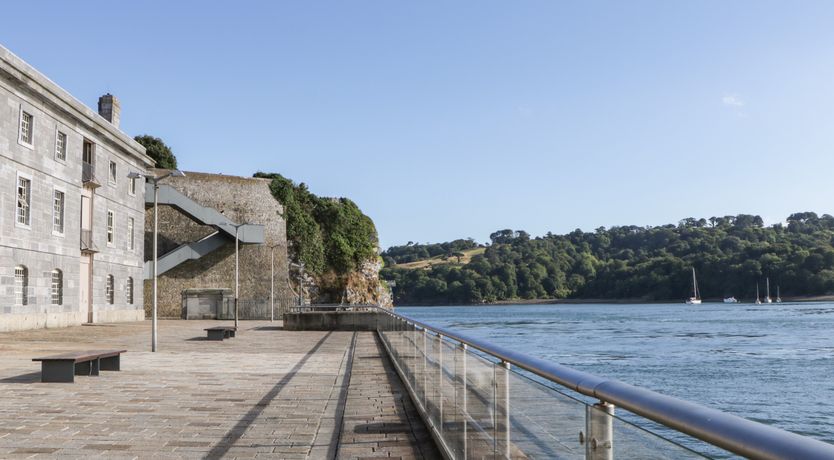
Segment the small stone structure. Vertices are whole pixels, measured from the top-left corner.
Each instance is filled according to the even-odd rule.
[[[213,208],[236,223],[260,224],[264,226],[264,244],[241,244],[239,249],[240,309],[257,310],[260,316],[269,311],[271,280],[271,256],[274,250],[275,316],[280,317],[284,307],[294,302],[294,296],[289,286],[286,229],[282,206],[272,195],[269,188],[270,180],[194,172],[185,172],[185,177],[169,177],[160,183],[170,186],[200,205]],[[197,259],[187,261],[158,276],[158,316],[165,318],[181,318],[190,316],[184,309],[186,295],[208,290],[220,290],[234,294],[235,282],[235,238],[229,238],[221,247]],[[158,241],[160,257],[182,245],[196,242],[217,232],[211,225],[201,225],[170,206],[159,205],[159,232]],[[153,205],[149,203],[146,208],[145,225],[145,247],[146,261],[151,258],[153,237]],[[152,301],[152,278],[145,280],[145,309],[147,317],[151,315]],[[240,318],[253,318],[243,311]],[[156,170],[157,175],[163,174],[165,170]]]
[[[221,316],[230,309],[230,305],[233,305],[234,295],[233,291],[229,289],[184,289],[182,295],[182,319],[216,319]]]

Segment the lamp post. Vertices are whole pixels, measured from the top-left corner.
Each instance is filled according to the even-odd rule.
[[[238,232],[241,226],[248,225],[248,223],[233,224],[229,223],[221,223],[221,225],[227,225],[235,228],[235,287],[234,310],[234,325],[237,330],[239,323],[239,274],[239,241]]]
[[[271,317],[270,321],[274,323],[274,249],[279,246],[279,244],[269,245],[271,252],[271,293],[270,297],[271,313]]]
[[[157,176],[150,174],[144,174],[136,172],[132,172],[127,175],[132,180],[144,177],[147,180],[153,183],[154,193],[154,218],[153,241],[153,281],[152,279],[153,291],[152,322],[152,352],[157,352],[158,333],[158,314],[157,301],[158,303],[157,290],[158,262],[158,198],[159,182],[168,177],[186,177],[184,172],[175,169],[161,176]]]

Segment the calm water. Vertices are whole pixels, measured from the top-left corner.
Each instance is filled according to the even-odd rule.
[[[785,429],[834,443],[834,303],[787,303],[762,306],[743,304],[708,304],[690,306],[682,304],[583,305],[532,305],[491,307],[399,307],[396,311],[432,324],[447,327],[562,364],[696,402]]]

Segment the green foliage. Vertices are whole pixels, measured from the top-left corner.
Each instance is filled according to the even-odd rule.
[[[392,246],[381,254],[386,265],[394,265],[400,263],[407,263],[442,255],[453,257],[463,256],[462,251],[479,247],[472,237],[467,239],[458,239],[451,242],[431,244],[422,244],[410,242],[402,246]]]
[[[308,271],[319,275],[329,270],[343,275],[355,270],[362,262],[375,259],[377,253],[378,239],[375,227],[371,219],[362,213],[356,204],[347,198],[329,198],[319,197],[311,193],[303,182],[297,185],[279,174],[259,173],[254,176],[271,179],[270,189],[273,195],[284,207],[287,226],[287,235],[295,259],[304,263]]]
[[[624,226],[585,232],[579,230],[563,235],[549,234],[534,238],[522,231],[500,230],[491,235],[492,243],[482,255],[475,256],[465,266],[437,265],[423,269],[407,269],[391,265],[383,269],[382,277],[396,281],[394,294],[397,304],[465,304],[507,300],[575,298],[639,299],[644,300],[680,300],[689,296],[691,289],[691,266],[696,269],[701,290],[705,297],[717,299],[726,296],[749,299],[754,298],[757,281],[764,290],[764,277],[770,277],[772,287],[780,284],[782,296],[833,294],[834,290],[834,217],[806,212],[793,214],[787,220],[787,225],[764,226],[759,216],[743,215],[681,220],[679,224],[656,227]]]
[[[146,154],[156,161],[156,167],[168,169],[177,169],[177,160],[171,149],[159,138],[148,135],[140,135],[133,138],[135,140],[146,148]]]

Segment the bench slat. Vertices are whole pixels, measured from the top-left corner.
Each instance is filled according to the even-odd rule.
[[[82,362],[102,358],[117,356],[123,353],[127,352],[127,350],[86,350],[88,351],[68,352],[44,357],[34,358],[31,360],[36,361],[65,361]]]

